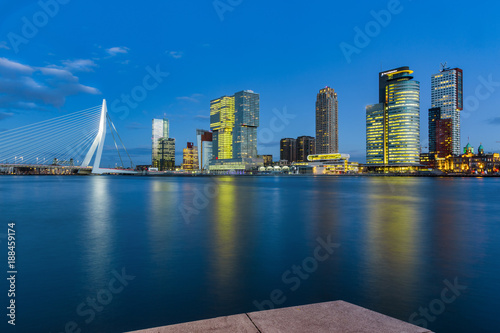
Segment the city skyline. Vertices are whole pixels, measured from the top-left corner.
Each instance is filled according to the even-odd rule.
[[[260,131],[270,129],[276,111],[289,115],[282,131],[274,132],[270,140],[260,140],[258,147],[259,155],[272,153],[277,160],[279,152],[279,140],[284,137],[314,136],[314,103],[319,87],[332,86],[341,97],[339,109],[340,151],[350,153],[353,159],[364,163],[365,149],[365,107],[376,99],[376,79],[372,75],[382,69],[408,65],[415,71],[415,79],[421,82],[421,146],[428,146],[428,122],[425,111],[431,108],[430,77],[439,71],[441,63],[448,61],[450,66],[464,69],[464,110],[462,114],[462,148],[469,137],[471,142],[482,142],[486,151],[500,151],[498,132],[500,96],[500,68],[496,61],[500,51],[495,36],[499,35],[499,27],[486,24],[494,15],[474,7],[467,13],[457,10],[455,2],[446,2],[449,12],[462,24],[441,28],[447,40],[433,38],[435,30],[429,27],[407,27],[408,20],[425,20],[431,14],[424,4],[401,1],[402,14],[393,14],[390,23],[361,47],[355,28],[363,31],[368,23],[376,21],[373,14],[387,9],[387,2],[364,2],[336,5],[325,3],[324,13],[317,14],[312,7],[290,4],[286,7],[258,2],[244,3],[225,13],[222,22],[210,2],[194,8],[181,4],[159,4],[158,13],[151,14],[149,8],[135,3],[124,9],[111,3],[101,4],[102,10],[114,10],[117,14],[104,25],[99,22],[86,29],[75,28],[73,38],[64,41],[64,48],[54,44],[49,38],[61,27],[78,25],[84,16],[92,17],[93,13],[78,3],[61,6],[59,13],[26,44],[20,44],[17,54],[7,37],[10,32],[21,34],[23,16],[30,18],[41,9],[35,4],[29,6],[20,4],[16,11],[3,11],[5,25],[0,31],[0,71],[3,77],[12,76],[12,98],[0,102],[0,130],[15,128],[98,104],[102,98],[108,99],[111,116],[131,153],[135,164],[147,164],[150,157],[150,119],[168,117],[171,123],[171,134],[180,146],[195,141],[195,128],[208,128],[208,101],[229,92],[251,89],[261,94]],[[333,7],[347,14],[330,26],[325,26],[320,20],[306,19],[314,26],[310,33],[301,33],[300,29],[291,27],[286,17],[324,15]],[[125,19],[134,22],[138,12],[154,16],[163,13],[162,24],[146,25],[139,30],[148,38],[137,38],[135,25],[126,25],[111,38],[101,32]],[[122,102],[121,94],[131,95],[134,88],[141,87],[147,74],[151,76],[147,86],[157,86],[141,101],[132,100],[133,108]],[[48,89],[50,98],[42,100],[36,98],[37,94],[21,83],[27,76]],[[274,20],[264,19],[254,34],[250,24],[264,5]],[[64,82],[68,78],[76,78],[78,83],[70,86],[63,96],[55,92],[50,82]],[[207,28],[202,34],[195,35],[189,23],[196,19]],[[224,44],[224,40],[234,40],[241,31],[251,36],[247,41]],[[358,48],[347,59],[341,48],[343,42]],[[317,44],[323,37],[315,35],[317,30],[330,34],[330,42]],[[276,41],[276,34],[294,38],[294,43]],[[485,16],[483,21],[471,22],[466,17],[478,14]],[[268,56],[262,57],[251,48],[257,46],[266,50]],[[412,40],[403,47],[391,48],[400,40]],[[185,23],[176,17],[191,13]],[[175,159],[182,160],[182,151],[177,149]],[[165,32],[179,31],[178,36]],[[244,67],[236,65],[243,62],[249,63]],[[227,72],[219,68],[233,68]]]

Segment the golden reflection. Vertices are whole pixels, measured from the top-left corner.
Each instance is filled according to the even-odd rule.
[[[403,177],[399,178],[383,177],[385,178],[372,178],[367,182],[368,194],[366,252],[368,273],[364,276],[373,276],[373,281],[365,281],[367,292],[374,303],[389,303],[394,296],[400,299],[413,299],[418,291],[416,284],[418,277],[419,240],[422,220],[419,212],[424,208],[423,199],[416,197],[414,193],[420,193],[416,188],[421,180]],[[392,293],[382,290],[378,286],[391,286]]]
[[[218,194],[214,199],[214,204],[215,242],[215,256],[214,261],[215,267],[215,282],[219,288],[223,289],[231,285],[231,281],[234,277],[234,269],[236,256],[235,252],[236,242],[236,215],[235,207],[237,207],[236,189],[234,177],[218,178]]]

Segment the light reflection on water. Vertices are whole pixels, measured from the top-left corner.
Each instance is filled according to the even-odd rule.
[[[408,321],[410,315],[440,295],[444,280],[457,278],[468,286],[468,290],[428,327],[436,332],[495,332],[500,323],[495,313],[497,299],[500,294],[498,279],[500,271],[499,179],[463,179],[360,177],[219,177],[215,183],[217,195],[200,200],[198,196],[214,183],[214,178],[72,177],[3,177],[0,182],[0,192],[4,201],[1,214],[19,222],[18,233],[24,237],[19,246],[19,257],[23,259],[23,287],[18,298],[27,304],[22,330],[39,329],[29,323],[43,323],[45,331],[61,331],[68,320],[76,320],[85,331],[118,332],[257,310],[252,302],[266,300],[274,289],[281,289],[286,297],[285,306],[342,299]],[[124,267],[137,278],[86,327],[75,313],[75,306],[108,284],[112,271]],[[342,246],[303,281],[295,292],[282,279],[283,273],[313,254],[318,237],[329,237]],[[180,206],[195,209],[188,221],[182,216]],[[50,311],[45,309],[50,298]],[[55,272],[55,279],[46,278]]]

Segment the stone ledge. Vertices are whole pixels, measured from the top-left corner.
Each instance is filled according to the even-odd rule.
[[[337,301],[255,312],[173,325],[136,331],[130,333],[171,333],[190,332],[194,333],[208,332],[265,333],[279,333],[283,332],[292,333],[314,332],[321,333],[412,333],[433,333],[428,330],[358,306],[342,301]]]

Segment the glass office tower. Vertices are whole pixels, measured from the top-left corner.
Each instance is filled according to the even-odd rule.
[[[420,83],[413,80],[412,71],[407,66],[379,73],[379,103],[367,106],[366,111],[366,154],[367,164],[382,164],[391,166],[404,165],[419,165],[420,155]]]
[[[213,149],[212,154],[214,159],[231,159],[233,156],[233,135],[235,120],[235,100],[234,96],[225,96],[211,101],[210,112],[210,128],[213,132]]]
[[[169,138],[169,121],[166,119],[153,119],[152,122],[152,163],[153,167],[159,167],[160,163],[161,156],[159,155],[160,147],[160,139],[166,138],[165,139]]]
[[[257,158],[257,129],[259,125],[260,103],[260,95],[250,90],[246,90],[234,94],[235,110],[235,119],[233,137],[233,158]]]
[[[443,154],[443,148],[438,152],[437,145],[441,146],[446,145],[446,142],[438,142],[438,134],[442,134],[443,130],[439,133],[437,133],[436,121],[440,119],[451,119],[451,137],[441,136],[441,140],[451,141],[451,148],[452,154],[457,155],[461,154],[461,134],[460,111],[463,110],[463,71],[459,68],[443,68],[440,72],[431,76],[431,103],[432,107],[429,111],[429,152],[432,154]]]

